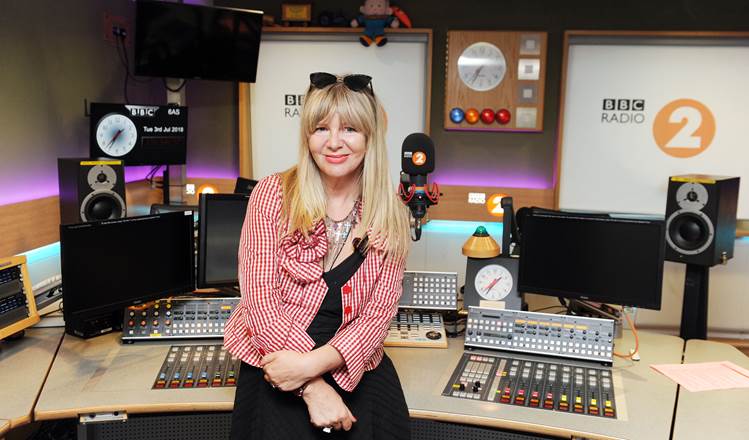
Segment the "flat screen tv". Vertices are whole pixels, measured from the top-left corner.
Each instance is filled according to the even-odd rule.
[[[262,26],[262,12],[249,10],[156,1],[139,0],[136,5],[135,40],[135,74],[144,76],[255,82]]]

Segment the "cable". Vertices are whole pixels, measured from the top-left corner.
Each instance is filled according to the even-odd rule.
[[[544,307],[540,309],[533,310],[530,312],[541,312],[545,310],[557,308],[565,309],[566,311],[566,307],[559,305],[554,305],[552,306]],[[555,313],[557,313],[556,311]]]
[[[155,175],[158,171],[163,165],[157,165],[152,168],[146,176],[145,179],[149,184],[149,185],[153,185],[153,180],[155,177]]]
[[[117,48],[119,57],[122,64],[125,69],[128,76],[133,82],[145,84],[150,83],[155,78],[150,78],[147,80],[140,80],[130,73],[129,63],[129,59],[126,46],[126,35],[121,33],[116,35],[117,37]],[[120,52],[120,45],[121,43],[122,52]]]
[[[183,78],[181,83],[180,86],[175,89],[170,88],[167,83],[166,78],[162,78],[163,83],[165,88],[166,89],[171,92],[176,93],[180,92],[185,86],[187,84],[187,80]]]
[[[615,352],[614,351],[613,355],[624,359],[633,359],[639,352],[639,340],[637,332],[634,324],[630,318],[628,313],[625,312],[623,307],[621,311],[627,321],[629,326],[633,333],[635,340],[635,346],[634,351],[632,351],[628,354],[623,354]]]

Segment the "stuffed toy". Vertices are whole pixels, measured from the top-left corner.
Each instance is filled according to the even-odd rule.
[[[388,26],[394,28],[399,27],[399,20],[394,16],[389,4],[389,0],[365,0],[364,5],[360,7],[361,14],[356,18],[351,21],[351,27],[365,26],[364,35],[360,36],[360,41],[363,46],[368,47],[373,43],[380,47],[387,43],[387,39],[384,34],[384,29]]]

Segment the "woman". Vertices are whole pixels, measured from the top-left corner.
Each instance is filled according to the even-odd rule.
[[[317,438],[410,439],[408,411],[398,377],[382,346],[390,321],[397,311],[409,239],[408,215],[389,177],[385,140],[385,115],[367,75],[336,76],[328,73],[312,73],[301,116],[301,137],[298,164],[280,175],[267,176],[253,189],[240,242],[239,269],[242,298],[225,329],[225,348],[243,361],[236,394],[232,424],[232,439],[313,439]]]

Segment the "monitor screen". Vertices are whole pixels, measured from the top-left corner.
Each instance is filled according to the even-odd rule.
[[[61,267],[64,314],[98,314],[108,311],[120,310],[124,307],[171,295],[191,292],[194,288],[193,213],[188,211],[81,224],[61,225]]]
[[[156,1],[138,1],[136,9],[135,56],[135,74],[148,76],[224,80],[247,82],[255,82],[262,25],[262,12],[239,9],[215,7]]]
[[[665,246],[663,221],[655,220],[611,217],[607,215],[567,213],[541,210],[530,212],[523,218],[518,288],[523,292],[660,310]]]
[[[197,284],[199,288],[233,286],[238,284],[238,253],[240,237],[250,195],[244,194],[201,194],[199,203],[200,207],[199,249],[198,254],[198,280]]]

